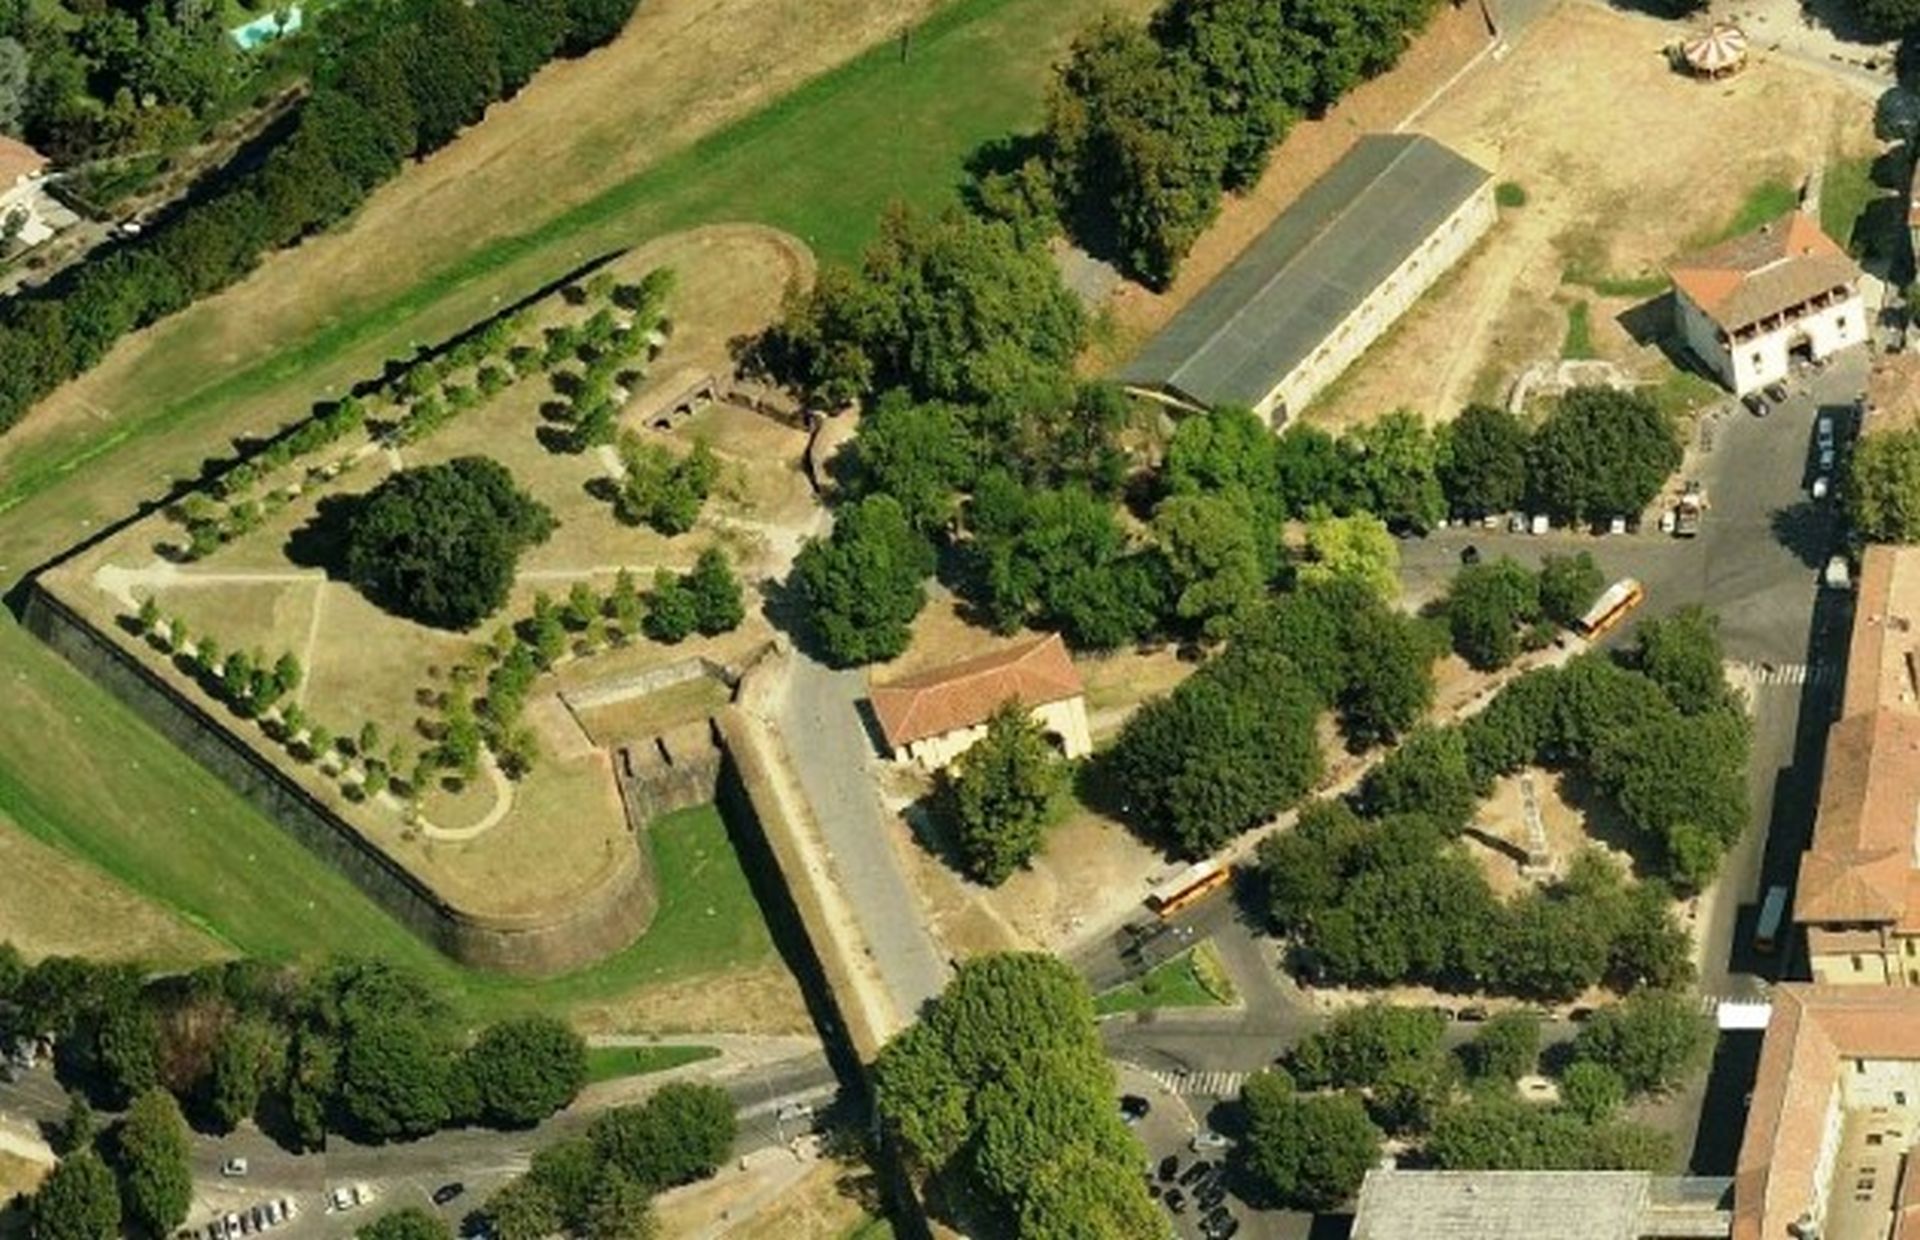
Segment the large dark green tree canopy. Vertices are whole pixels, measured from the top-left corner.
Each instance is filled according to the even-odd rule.
[[[817,639],[828,658],[837,665],[854,665],[889,659],[904,651],[911,637],[911,623],[925,602],[925,580],[934,570],[932,545],[912,526],[899,500],[879,493],[839,509],[829,538],[809,540],[795,560],[792,583],[806,608]]]
[[[1513,413],[1495,406],[1470,403],[1444,431],[1440,482],[1455,512],[1474,515],[1514,510],[1524,497],[1528,479],[1528,430]]]
[[[1568,391],[1538,429],[1532,443],[1532,484],[1536,500],[1550,512],[1576,521],[1637,515],[1647,507],[1682,460],[1682,447],[1671,419],[1643,395],[1600,387],[1577,387]]]
[[[1022,241],[1010,226],[953,210],[933,217],[898,208],[882,221],[880,238],[868,249],[858,270],[826,267],[812,292],[789,307],[788,315],[769,341],[777,364],[819,399],[831,405],[901,387],[917,399],[982,403],[1045,382],[1066,368],[1085,340],[1086,321],[1078,302],[1064,286],[1046,249]]]
[[[1920,427],[1876,432],[1861,439],[1850,464],[1850,484],[1847,491],[1849,514],[1861,535],[1869,541],[1904,543],[1920,542]],[[1920,16],[1920,5],[1915,5],[1916,16]]]
[[[441,464],[405,470],[389,477],[361,500],[349,518],[345,549],[346,577],[383,608],[439,628],[470,629],[506,602],[520,553],[549,536],[555,520],[545,507],[518,489],[507,469],[487,458],[469,455]]]
[[[947,1180],[1023,1236],[1156,1238],[1168,1235],[1165,1217],[1147,1196],[1138,1169],[1145,1156],[1113,1107],[1113,1077],[1094,1025],[1091,999],[1082,981],[1057,958],[1040,954],[1001,954],[967,960],[918,1023],[884,1047],[874,1071],[878,1112],[916,1165]]]

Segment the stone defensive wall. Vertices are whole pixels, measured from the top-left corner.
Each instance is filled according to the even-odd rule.
[[[631,944],[649,925],[657,902],[639,847],[631,850],[594,889],[557,907],[524,916],[476,915],[451,904],[426,882],[381,850],[278,766],[251,747],[202,704],[177,689],[36,581],[24,600],[22,615],[26,628],[135,710],[171,741],[230,784],[309,849],[350,878],[368,896],[430,944],[464,965],[530,976],[548,976],[583,967]]]

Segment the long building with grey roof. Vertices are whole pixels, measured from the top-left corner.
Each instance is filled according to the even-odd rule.
[[[1191,410],[1235,404],[1253,408],[1277,429],[1351,364],[1490,228],[1496,216],[1490,173],[1429,137],[1381,133],[1364,137],[1157,335],[1116,377],[1131,390]]]

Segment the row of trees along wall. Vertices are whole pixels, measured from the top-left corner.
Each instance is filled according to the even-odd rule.
[[[248,798],[309,849],[340,870],[390,914],[452,958],[471,966],[534,976],[551,975],[582,967],[630,944],[647,928],[654,906],[637,849],[591,894],[543,914],[521,918],[476,916],[452,905],[423,881],[378,848],[298,782],[232,732],[202,706],[36,583],[25,600],[24,619],[29,630],[129,705],[157,729]]]

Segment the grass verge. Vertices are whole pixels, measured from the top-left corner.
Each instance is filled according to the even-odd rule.
[[[1567,307],[1567,323],[1560,354],[1564,360],[1585,360],[1597,357],[1592,341],[1590,307],[1586,300],[1578,300]]]
[[[697,1045],[649,1045],[642,1046],[590,1047],[587,1054],[589,1084],[656,1073],[717,1057],[721,1053],[716,1047]]]
[[[1798,191],[1792,184],[1777,178],[1769,178],[1758,183],[1749,190],[1736,211],[1720,228],[1697,234],[1687,242],[1689,250],[1705,248],[1753,230],[1796,209],[1801,201]]]
[[[1226,973],[1213,943],[1208,940],[1158,965],[1136,980],[1096,996],[1094,1002],[1096,1014],[1101,1015],[1153,1009],[1228,1006],[1237,1001],[1237,995]]]
[[[1822,183],[1820,206],[1821,227],[1832,239],[1857,257],[1866,250],[1866,238],[1859,233],[1858,224],[1872,203],[1882,192],[1871,178],[1873,157],[1865,155],[1834,160],[1826,166]]]

